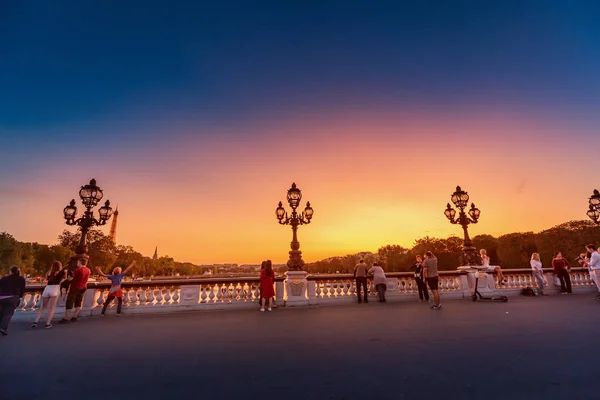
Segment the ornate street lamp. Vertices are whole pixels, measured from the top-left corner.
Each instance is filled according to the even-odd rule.
[[[94,216],[93,209],[103,197],[103,192],[96,184],[96,180],[92,179],[89,184],[81,187],[79,194],[81,200],[86,209],[82,216],[76,219],[77,213],[77,207],[74,199],[64,208],[63,212],[66,224],[71,226],[76,225],[80,227],[81,233],[81,237],[79,242],[75,249],[76,255],[85,255],[88,249],[86,244],[87,234],[91,227],[96,226],[105,225],[110,218],[113,211],[108,200],[105,202],[104,206],[100,207],[98,211],[99,217],[97,220]]]
[[[600,224],[600,193],[598,190],[594,190],[592,195],[589,199],[589,209],[587,212],[588,217],[593,220],[596,224]]]
[[[310,224],[314,211],[308,201],[304,210],[300,215],[296,210],[299,205],[302,198],[301,190],[297,188],[295,183],[293,183],[291,188],[287,192],[287,200],[292,210],[291,216],[288,216],[288,214],[284,208],[282,202],[280,201],[276,210],[276,216],[280,224],[285,225],[291,225],[293,234],[293,238],[291,244],[291,250],[289,253],[289,259],[287,265],[289,271],[302,271],[305,263],[302,259],[302,252],[299,250],[300,244],[297,239],[297,230],[299,225]]]
[[[451,200],[453,203],[459,210],[458,218],[456,218],[457,211],[448,203],[444,214],[452,224],[459,224],[463,227],[464,235],[463,254],[461,258],[461,262],[462,266],[480,265],[482,264],[481,258],[476,249],[473,245],[468,233],[468,224],[477,224],[480,214],[480,210],[472,203],[467,215],[465,211],[469,201],[469,197],[468,193],[462,190],[460,186],[457,186],[456,190],[451,196]]]

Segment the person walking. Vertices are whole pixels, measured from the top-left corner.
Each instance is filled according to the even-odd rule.
[[[273,301],[273,297],[275,296],[274,285],[274,281],[275,275],[273,270],[271,261],[267,259],[265,267],[261,272],[260,281],[261,279],[261,290],[262,306],[260,310],[261,312],[265,312],[266,301],[269,300],[269,304],[268,311],[272,311]]]
[[[358,303],[362,303],[361,288],[364,294],[364,299],[365,303],[368,303],[368,291],[367,282],[368,268],[363,259],[360,259],[360,262],[355,266],[354,271],[354,276],[356,283],[356,291],[358,299]]]
[[[572,287],[570,278],[569,273],[567,269],[569,267],[567,261],[563,258],[562,253],[558,251],[554,253],[554,258],[552,261],[552,266],[557,277],[559,278],[561,287],[561,294],[572,294]]]
[[[387,287],[387,280],[383,269],[376,261],[368,272],[373,275],[373,279],[378,296],[380,302],[386,302],[385,294]]]
[[[8,275],[0,279],[0,334],[5,336],[8,335],[8,327],[14,313],[25,293],[26,280],[20,275],[20,270],[16,265],[10,268]]]
[[[543,275],[543,267],[540,259],[540,255],[537,253],[533,253],[530,261],[530,265],[532,269],[532,273],[533,277],[537,280],[541,296],[548,296],[544,293],[545,283]]]
[[[416,263],[410,269],[414,269],[414,278],[417,285],[419,296],[419,301],[421,302],[430,300],[428,291],[427,286],[424,279],[423,272],[423,267],[422,262],[423,260],[421,256],[416,256]]]
[[[64,318],[59,321],[59,324],[63,324],[71,322],[78,322],[78,316],[82,308],[83,298],[87,288],[87,285],[90,274],[90,270],[86,267],[88,259],[84,257],[80,257],[77,261],[76,267],[73,273],[73,277],[67,296],[65,313]],[[72,318],[69,319],[71,310],[75,309]]]
[[[435,310],[442,309],[440,296],[438,287],[439,283],[438,266],[438,261],[431,251],[427,251],[425,255],[425,259],[423,262],[423,273],[426,279],[427,284],[432,292],[434,299],[434,304],[431,308]]]
[[[42,305],[31,327],[32,328],[36,328],[46,309],[48,310],[45,327],[47,329],[52,327],[51,322],[54,315],[55,308],[60,294],[60,285],[62,281],[66,276],[66,270],[62,268],[62,263],[58,261],[54,261],[53,265],[45,277],[47,284],[42,294]]]
[[[595,282],[599,292],[596,297],[596,299],[600,300],[600,255],[597,250],[596,246],[592,244],[586,245],[586,249],[590,255],[588,259],[584,261],[584,265],[588,268],[593,281]]]
[[[111,275],[106,275],[102,272],[101,268],[97,266],[96,269],[99,274],[100,275],[110,280],[111,282],[111,286],[108,293],[107,299],[105,300],[101,314],[101,316],[105,316],[105,313],[107,308],[113,300],[117,299],[117,310],[116,315],[121,315],[122,310],[123,294],[121,287],[121,283],[127,272],[133,268],[136,264],[136,261],[133,261],[124,271],[119,267],[114,268]]]

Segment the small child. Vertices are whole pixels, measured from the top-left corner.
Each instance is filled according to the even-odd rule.
[[[118,303],[117,308],[117,315],[121,315],[122,302],[123,294],[121,287],[121,283],[123,279],[127,272],[135,266],[136,262],[134,260],[124,271],[119,267],[115,267],[113,270],[112,275],[106,275],[101,271],[100,267],[96,267],[96,269],[100,275],[109,279],[112,284],[109,290],[108,296],[104,304],[102,309],[101,316],[105,316],[106,309],[111,302],[116,298]]]

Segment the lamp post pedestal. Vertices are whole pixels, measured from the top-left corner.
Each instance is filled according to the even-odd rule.
[[[306,271],[294,271],[290,270],[285,273],[284,285],[285,289],[284,299],[286,306],[301,306],[308,305],[308,299],[307,294],[308,282],[306,278],[308,274]]]
[[[478,266],[482,265],[481,257],[477,249],[473,246],[464,246],[463,249],[463,253],[460,258],[460,262],[461,266]]]

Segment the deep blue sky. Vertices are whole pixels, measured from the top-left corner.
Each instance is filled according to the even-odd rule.
[[[533,112],[573,110],[584,115],[598,108],[600,93],[600,8],[597,1],[472,1],[354,2],[350,1],[198,2],[141,1],[137,2],[15,2],[3,6],[0,23],[0,130],[11,133],[59,132],[67,126],[86,127],[95,136],[92,128],[129,123],[134,119],[138,125],[193,118],[217,124],[245,116],[286,115],[304,111],[326,111],[340,107],[391,108],[417,104],[426,107],[449,107],[466,104],[529,108]]]
[[[20,239],[52,243],[65,226],[60,211],[92,176],[121,209],[119,239],[150,255],[156,248],[179,259],[198,260],[221,245],[224,254],[211,253],[214,261],[261,259],[263,244],[281,245],[281,258],[287,255],[287,241],[273,219],[273,208],[292,180],[302,186],[323,223],[302,241],[308,255],[319,245],[333,256],[398,241],[405,245],[426,232],[443,236],[455,231],[441,213],[457,183],[469,190],[486,216],[473,233],[501,234],[515,230],[539,230],[570,219],[585,218],[587,196],[591,193],[589,149],[597,143],[600,124],[600,1],[510,1],[292,1],[84,1],[4,1],[0,7],[0,202],[3,208],[0,227]],[[231,248],[250,253],[230,258]],[[345,234],[365,231],[365,238]],[[256,228],[256,234],[247,235],[247,227]]]

